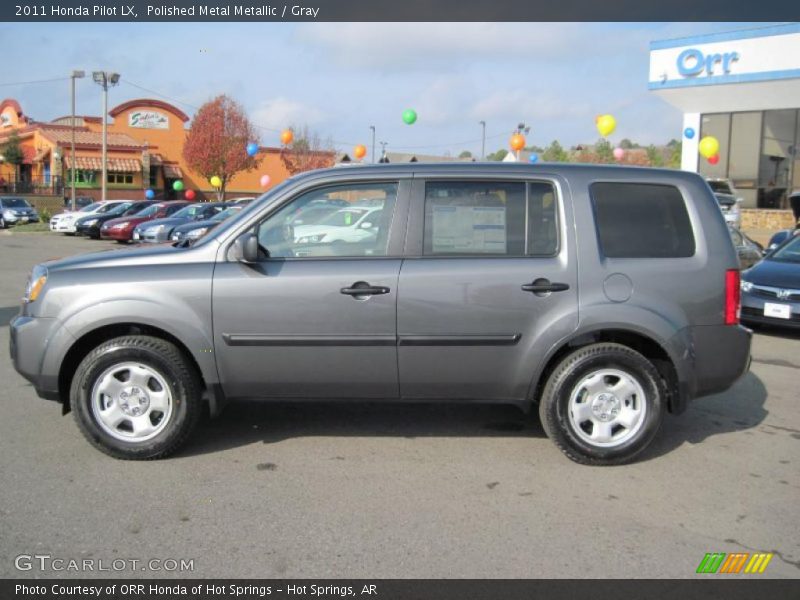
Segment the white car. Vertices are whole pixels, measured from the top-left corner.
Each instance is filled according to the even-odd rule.
[[[341,208],[315,224],[295,226],[294,231],[294,241],[298,244],[330,243],[339,241],[348,242],[357,242],[375,236],[381,219],[382,207],[354,207]]]
[[[49,227],[51,231],[71,235],[76,234],[76,223],[78,219],[93,214],[102,214],[109,210],[122,201],[111,201],[107,200],[91,204],[77,211],[66,211],[53,216],[50,220]]]

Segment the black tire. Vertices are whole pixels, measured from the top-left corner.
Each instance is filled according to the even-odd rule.
[[[546,434],[567,457],[576,462],[589,465],[616,465],[630,462],[652,442],[662,422],[665,408],[665,390],[661,376],[651,362],[641,354],[624,345],[612,343],[596,343],[578,349],[567,356],[556,366],[546,383],[539,405],[540,418]],[[644,399],[634,398],[634,402],[643,402],[645,409],[638,429],[632,429],[629,438],[611,448],[592,444],[585,440],[586,430],[583,437],[578,433],[569,412],[571,396],[587,378],[595,372],[606,369],[621,371],[640,384]]]
[[[141,335],[131,335],[112,339],[102,344],[89,353],[80,364],[73,379],[70,392],[71,408],[79,428],[88,441],[99,450],[115,458],[130,460],[146,460],[163,458],[175,452],[187,441],[195,427],[202,412],[201,383],[199,376],[185,355],[173,344],[159,338]],[[100,424],[93,408],[92,390],[99,377],[110,368],[127,362],[134,362],[158,373],[166,383],[172,399],[172,406],[169,418],[155,437],[143,441],[121,440],[108,433]]]
[[[6,228],[6,224],[4,219],[1,215],[0,218],[0,229],[4,229]]]

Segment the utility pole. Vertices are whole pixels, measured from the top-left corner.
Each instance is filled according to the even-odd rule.
[[[388,163],[389,161],[387,156],[386,155],[386,147],[388,144],[388,142],[382,141],[378,143],[380,143],[382,147],[382,154],[379,163]]]
[[[102,71],[95,71],[93,74],[93,80],[103,88],[102,142],[102,177],[101,198],[102,202],[106,200],[107,190],[107,125],[108,101],[108,85],[115,86],[119,81],[120,75],[117,73]]]
[[[76,174],[75,143],[75,134],[76,120],[75,79],[85,77],[85,72],[81,70],[73,70],[70,77],[71,81],[71,167],[70,171],[71,187],[71,211],[76,211],[76,188],[75,190]]]
[[[485,160],[485,151],[486,129],[486,122],[482,120],[478,123],[482,126],[482,135],[481,156],[481,160]]]
[[[370,125],[370,128],[372,133],[371,156],[371,161],[374,165],[375,161],[375,145],[376,133],[376,129],[374,125]]]

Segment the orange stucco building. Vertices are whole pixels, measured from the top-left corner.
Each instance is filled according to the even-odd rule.
[[[171,104],[155,99],[137,99],[122,103],[109,111],[107,150],[107,198],[143,198],[147,189],[152,189],[157,199],[175,199],[184,195],[173,190],[172,185],[177,180],[182,180],[185,190],[195,190],[198,199],[215,199],[215,191],[206,179],[188,167],[183,157],[183,147],[188,131],[189,116]],[[102,118],[90,116],[75,116],[75,159],[71,157],[72,120],[70,116],[61,117],[49,122],[38,122],[25,115],[17,100],[7,99],[0,102],[0,148],[12,132],[17,132],[24,155],[23,164],[17,168],[0,159],[0,193],[10,191],[69,196],[71,170],[74,165],[76,177],[76,194],[100,198],[102,170]],[[256,195],[264,191],[260,184],[261,175],[269,174],[271,188],[290,176],[291,163],[280,148],[261,147],[256,157],[258,167],[252,171],[239,173],[227,183],[226,198]]]

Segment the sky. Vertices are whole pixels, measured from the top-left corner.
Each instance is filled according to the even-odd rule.
[[[378,142],[385,141],[389,151],[456,155],[466,149],[478,157],[481,149],[481,120],[486,121],[486,153],[507,147],[509,136],[519,121],[531,127],[527,144],[544,146],[556,139],[566,146],[597,141],[595,115],[614,114],[618,124],[611,141],[627,138],[643,144],[662,144],[681,136],[681,114],[647,89],[650,41],[765,25],[740,23],[141,23],[1,24],[5,60],[0,79],[0,97],[17,98],[27,116],[43,122],[70,113],[69,74],[73,69],[115,71],[121,74],[120,84],[109,91],[109,108],[132,98],[153,97],[170,101],[191,116],[202,103],[224,92],[242,104],[260,134],[259,144],[277,146],[281,128],[306,125],[340,150],[351,151],[355,144],[371,145],[370,124],[376,127]],[[88,77],[77,82],[77,114],[100,115],[103,109],[100,88]],[[407,107],[416,110],[419,120],[409,127],[400,118]],[[64,80],[23,85],[19,82],[60,78]]]

